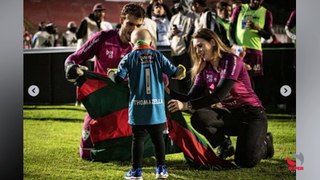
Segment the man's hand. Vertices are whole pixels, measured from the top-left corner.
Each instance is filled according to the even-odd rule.
[[[247,71],[253,70],[252,69],[252,67],[248,64],[244,63],[244,65]]]
[[[71,82],[75,82],[79,77],[79,76],[83,76],[84,72],[82,71],[86,71],[89,69],[85,66],[84,66],[76,64],[71,64],[66,67],[66,79]]]
[[[247,28],[259,31],[262,29],[252,21],[251,20],[247,20],[246,26]]]
[[[241,46],[234,44],[231,48],[231,49],[233,52],[233,53],[242,58],[244,58],[244,57],[246,54],[246,47],[242,46]]]
[[[112,80],[114,83],[115,81],[115,77],[116,75],[114,70],[112,69],[108,69],[107,74],[108,78]]]
[[[177,25],[173,25],[172,30],[172,34],[175,35],[179,35],[180,31],[181,32],[177,27]]]

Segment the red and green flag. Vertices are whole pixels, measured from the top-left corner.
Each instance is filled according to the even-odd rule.
[[[89,139],[93,146],[87,147],[82,146],[86,143],[81,143],[80,150],[86,150],[90,153],[90,157],[82,157],[88,159],[95,161],[102,161],[102,162],[114,160],[123,161],[127,161],[131,160],[131,129],[128,123],[128,119],[129,89],[127,84],[114,84],[107,76],[100,74],[87,71],[82,77],[77,80],[78,92],[78,100],[82,102],[91,118],[88,122],[89,134]],[[181,112],[171,113],[167,111],[167,124],[168,134],[164,134],[166,145],[166,154],[181,152],[184,154],[185,158],[189,165],[195,168],[208,169],[232,169],[237,167],[229,161],[218,158],[210,147],[205,139],[197,133],[185,119]],[[152,143],[149,136],[145,140],[145,144],[144,157],[153,156]],[[167,95],[166,101],[170,98]]]

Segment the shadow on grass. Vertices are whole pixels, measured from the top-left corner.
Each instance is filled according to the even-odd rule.
[[[264,168],[269,169],[281,167],[287,169],[288,165],[285,159],[264,159],[255,167],[251,168],[239,167],[231,170],[240,170],[238,169],[247,170],[258,168]],[[188,169],[193,170],[198,170],[200,169],[195,169],[189,166],[185,159],[171,159],[166,161],[166,164],[172,168],[170,169],[180,170],[184,170]],[[155,166],[156,161],[154,156],[150,157],[147,157],[143,159],[143,166],[146,167],[151,167]],[[111,161],[108,163],[111,163],[117,166],[131,166],[131,161]],[[229,170],[231,169],[225,169],[219,170],[215,169],[205,170],[203,169],[199,171],[222,171]],[[233,159],[227,159],[229,160],[233,163],[234,163]]]
[[[24,120],[34,120],[49,121],[54,121],[69,122],[82,122],[84,121],[83,117],[82,119],[76,118],[61,118],[45,117],[24,117]]]
[[[23,109],[26,110],[68,110],[77,111],[86,112],[86,109],[82,107],[76,106],[24,106]]]
[[[274,159],[262,160],[256,167],[250,168],[245,168],[218,170],[214,169],[208,170],[199,170],[192,168],[187,164],[185,160],[170,160],[172,159],[166,161],[170,176],[170,179],[200,179],[210,179],[214,177],[214,179],[295,179],[296,173],[288,170],[288,165],[284,159]],[[155,157],[149,157],[143,159],[143,167],[146,177],[154,176],[155,162]],[[111,164],[115,167],[131,166],[131,162],[127,161],[123,162],[112,161]],[[123,169],[123,173],[124,175],[128,169]]]
[[[279,119],[273,118],[268,118],[268,122],[281,122],[279,123],[284,122],[292,122],[290,123],[295,122],[296,122],[296,121],[295,117],[294,119],[286,118]]]

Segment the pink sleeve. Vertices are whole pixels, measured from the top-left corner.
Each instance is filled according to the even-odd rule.
[[[98,33],[97,33],[90,39],[79,49],[72,54],[68,56],[65,62],[65,64],[71,63],[74,64],[79,64],[92,58],[97,54],[101,43],[100,42],[102,41],[101,32],[100,32]]]
[[[232,12],[231,19],[230,17],[230,22],[236,22],[241,9],[241,8],[240,4],[239,6],[235,7]]]
[[[271,11],[268,10],[266,13],[266,21],[265,26],[266,26],[268,27],[263,29],[271,29],[272,27],[273,21],[273,17]]]
[[[221,75],[222,77],[220,78],[228,79],[237,80],[241,71],[243,66],[243,60],[235,56],[228,56],[225,58],[228,58],[225,62],[222,68],[224,71],[225,72]]]

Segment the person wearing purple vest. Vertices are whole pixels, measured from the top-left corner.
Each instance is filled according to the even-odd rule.
[[[252,89],[249,76],[242,59],[234,54],[232,50],[225,45],[223,43],[215,33],[208,29],[204,28],[198,30],[193,36],[190,51],[193,63],[191,71],[191,77],[193,81],[193,85],[187,95],[182,95],[170,90],[171,99],[168,103],[168,109],[172,112],[189,110],[193,112],[191,118],[191,124],[197,131],[205,136],[214,149],[218,146],[218,156],[224,159],[234,154],[234,149],[230,140],[225,135],[237,136],[237,142],[235,154],[235,163],[241,167],[255,167],[263,158],[270,158],[274,156],[273,139],[271,132],[267,132],[267,120],[265,112],[260,100]]]
[[[65,75],[67,80],[71,82],[75,82],[78,77],[83,74],[83,70],[87,70],[88,68],[80,65],[92,58],[95,58],[94,64],[93,71],[99,73],[106,74],[109,69],[117,68],[120,61],[126,54],[132,51],[132,43],[130,43],[131,33],[143,24],[145,15],[145,11],[139,4],[130,3],[125,5],[122,9],[120,13],[120,22],[121,26],[119,29],[107,30],[98,32],[94,35],[84,44],[76,51],[67,57],[64,64],[65,68]],[[89,124],[91,117],[87,114],[84,121],[82,136],[80,146],[80,156],[84,159],[91,159],[90,150],[93,146],[89,137],[90,133],[89,128]]]
[[[247,70],[248,70],[252,85],[257,94],[263,92],[262,78],[263,74],[263,55],[261,38],[268,40],[273,34],[272,28],[273,20],[272,12],[265,8],[262,4],[264,0],[251,0],[246,4],[242,4],[236,7],[233,11],[230,22],[230,42],[235,50],[239,46],[243,48],[245,52],[244,61],[247,65]]]

